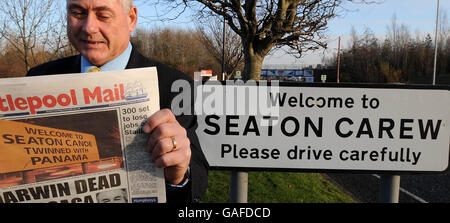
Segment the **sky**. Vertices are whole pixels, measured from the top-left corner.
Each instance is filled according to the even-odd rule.
[[[313,53],[308,53],[300,59],[296,59],[291,56],[286,56],[281,51],[265,58],[264,64],[289,64],[293,63],[310,64],[317,64],[321,62],[322,55],[329,56],[337,52],[338,44],[338,37],[341,36],[341,48],[345,48],[349,46],[351,29],[354,27],[358,35],[362,35],[368,27],[378,38],[385,38],[387,31],[387,27],[391,25],[393,16],[395,15],[397,23],[406,25],[412,34],[418,32],[431,35],[434,39],[436,21],[437,5],[437,0],[385,0],[380,4],[375,4],[367,5],[355,4],[346,6],[347,10],[343,15],[329,23],[328,38],[328,50],[319,50]],[[447,14],[447,18],[450,18],[450,0],[440,0],[440,10],[441,16],[445,11]],[[448,25],[450,21],[446,21]]]
[[[410,27],[411,31],[417,30],[434,33],[435,27],[437,3],[437,0],[385,0],[380,4],[372,4],[368,5],[360,4],[356,4],[348,5],[349,11],[340,18],[335,19],[329,26],[333,33],[349,33],[352,25],[359,31],[363,31],[363,29],[367,27],[373,30],[377,34],[382,34],[386,33],[386,27],[391,23],[393,15],[396,15],[398,23],[402,23]],[[450,8],[450,0],[440,0],[440,5],[441,11],[448,11]]]
[[[306,54],[300,59],[287,55],[282,51],[275,52],[268,56],[264,61],[264,65],[279,64],[316,64],[321,63],[321,59],[324,55],[330,57],[337,52],[338,44],[338,37],[341,36],[341,48],[346,48],[349,44],[349,37],[353,26],[358,34],[362,35],[366,29],[370,29],[378,38],[382,38],[386,35],[388,26],[392,23],[392,19],[395,14],[396,20],[399,25],[403,24],[408,27],[410,33],[414,34],[418,32],[431,35],[434,39],[437,8],[437,0],[376,0],[382,2],[379,4],[372,4],[368,5],[362,4],[348,4],[344,6],[346,10],[341,12],[341,16],[332,20],[329,24],[327,33],[328,39],[328,49]],[[180,18],[172,21],[164,22],[157,21],[155,17],[149,16],[162,12],[163,10],[150,7],[140,8],[141,13],[143,10],[143,16],[140,20],[140,26],[155,27],[171,27],[180,28],[193,27],[188,13],[183,14]],[[441,15],[445,12],[450,19],[450,0],[440,0],[440,9]],[[450,20],[446,22],[450,25]],[[135,3],[139,6],[139,2]]]

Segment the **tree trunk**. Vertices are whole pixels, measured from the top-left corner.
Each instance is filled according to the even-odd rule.
[[[255,52],[254,48],[252,44],[245,44],[244,47],[244,56],[245,64],[243,74],[243,79],[246,80],[260,80],[262,65],[265,54],[259,52]]]
[[[245,64],[244,68],[243,75],[244,80],[260,80],[261,71],[262,67],[263,57],[260,56],[255,54],[251,55],[247,55],[246,53],[245,60]]]

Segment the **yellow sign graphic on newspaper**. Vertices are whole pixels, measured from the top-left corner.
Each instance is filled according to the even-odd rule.
[[[99,155],[96,140],[94,135],[72,131],[51,128],[30,124],[14,121],[0,120],[0,173],[6,173],[50,167],[94,161],[99,160]]]

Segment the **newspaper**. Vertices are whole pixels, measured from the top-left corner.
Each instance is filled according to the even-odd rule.
[[[159,110],[159,96],[157,72],[156,68],[137,69],[89,74],[71,74],[18,78],[0,79],[0,203],[11,203],[24,202],[67,203],[140,202],[162,203],[166,202],[164,173],[150,162],[150,155],[147,150],[148,135],[142,131],[142,127],[149,116]]]

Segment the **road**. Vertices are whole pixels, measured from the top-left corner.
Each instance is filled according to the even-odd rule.
[[[400,180],[400,190],[399,203],[450,203],[450,171],[446,171],[445,173],[437,175],[401,175]],[[367,203],[376,203],[379,199],[379,186],[380,184],[379,175],[373,174],[341,174],[333,173],[331,174],[325,174],[328,178],[356,199],[357,201]]]

